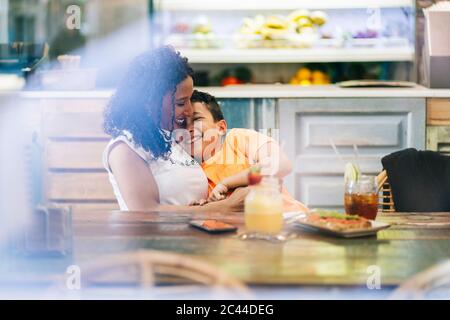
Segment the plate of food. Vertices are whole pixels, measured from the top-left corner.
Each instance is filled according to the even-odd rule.
[[[390,227],[388,223],[381,222],[379,221],[369,220],[359,216],[346,214],[335,211],[312,211],[311,213],[303,217],[298,218],[294,223],[294,225],[305,229],[312,230],[329,234],[336,236],[347,238],[362,237],[376,234],[378,231]]]

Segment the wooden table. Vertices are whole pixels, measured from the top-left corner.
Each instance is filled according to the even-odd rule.
[[[380,267],[382,285],[398,285],[407,278],[437,263],[450,257],[450,213],[406,213],[380,214],[377,219],[393,224],[390,228],[379,232],[377,236],[354,239],[342,239],[290,228],[296,236],[288,241],[276,243],[258,240],[242,240],[237,236],[244,228],[242,214],[198,214],[151,212],[130,212],[82,212],[73,217],[74,243],[74,251],[73,262],[78,263],[92,260],[104,254],[127,252],[140,249],[162,250],[186,254],[209,262],[248,284],[259,285],[324,285],[329,286],[350,285],[365,286],[369,275],[367,268],[373,265]],[[216,218],[239,226],[238,234],[211,235],[190,227],[187,222],[194,218]]]

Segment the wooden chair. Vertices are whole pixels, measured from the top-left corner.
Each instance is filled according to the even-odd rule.
[[[444,299],[450,295],[450,260],[445,261],[433,266],[426,270],[415,275],[408,279],[402,284],[391,294],[390,299],[393,300],[405,299],[414,300],[421,299],[419,300],[428,299]]]
[[[378,189],[379,195],[380,193],[380,206],[381,212],[395,212],[395,206],[393,197],[391,187],[389,183],[387,174],[386,170],[383,170],[377,177]]]
[[[191,293],[205,289],[215,292],[247,297],[249,293],[246,285],[214,266],[199,259],[176,253],[151,250],[138,250],[140,251],[122,253],[104,256],[94,261],[80,266],[81,274],[81,288],[94,289],[104,287],[118,287],[151,288],[154,295],[182,294]],[[60,291],[64,290],[64,282],[57,282]]]

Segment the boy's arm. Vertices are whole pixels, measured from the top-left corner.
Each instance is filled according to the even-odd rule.
[[[261,175],[272,175],[281,179],[291,173],[292,169],[292,164],[285,152],[283,152],[275,141],[269,141],[265,143],[252,155],[247,154],[247,157],[255,162],[255,166],[261,167]],[[244,187],[248,186],[248,174],[251,169],[247,169],[224,179],[219,183],[223,185],[229,190],[240,187]],[[245,150],[248,154],[249,149]]]
[[[260,166],[262,175],[270,175],[275,176],[281,179],[287,175],[292,171],[292,163],[288,157],[279,145],[279,143],[273,138],[254,130],[247,130],[243,129],[242,131],[236,133],[237,144],[235,141],[235,144],[245,155],[251,164]]]
[[[224,185],[230,190],[230,189],[234,189],[238,187],[243,187],[248,186],[248,177],[249,169],[246,169],[234,175],[228,177],[219,182]]]
[[[264,135],[255,132],[250,138],[243,143],[240,143],[241,149],[253,165],[260,166],[262,175],[271,175],[281,179],[287,175],[292,171],[292,164],[288,157],[280,148],[276,141]],[[227,192],[238,187],[243,187],[248,186],[249,183],[248,179],[249,169],[247,169],[226,178],[216,185],[208,199],[210,201],[216,201],[224,198]],[[258,143],[259,140],[263,143]]]
[[[227,192],[231,190],[235,189],[239,187],[244,187],[248,186],[248,177],[249,169],[240,172],[232,176],[227,177],[218,183],[211,192],[210,196],[207,198],[208,202],[212,201],[216,201],[225,199]]]
[[[253,159],[256,165],[260,166],[262,175],[273,175],[281,179],[287,175],[292,171],[292,164],[287,155],[281,150],[276,142],[272,141],[268,141],[261,146],[253,157],[248,156]],[[246,169],[232,176],[227,177],[220,182],[220,184],[224,185],[228,190],[240,187],[248,186],[248,176],[250,169]]]
[[[272,175],[277,177],[281,179],[287,175],[292,172],[292,163],[284,151],[281,150],[277,142],[273,141],[268,141],[261,146],[257,151],[254,157],[254,161],[261,166],[261,170],[263,175]]]

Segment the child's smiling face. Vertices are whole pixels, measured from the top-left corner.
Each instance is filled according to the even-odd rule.
[[[208,159],[215,154],[215,153],[221,146],[221,136],[225,135],[227,127],[226,121],[224,120],[215,121],[206,104],[201,102],[194,102],[192,105],[194,110],[192,118],[188,122],[188,129],[191,137],[190,148],[191,155],[195,157],[197,161],[202,162]]]

